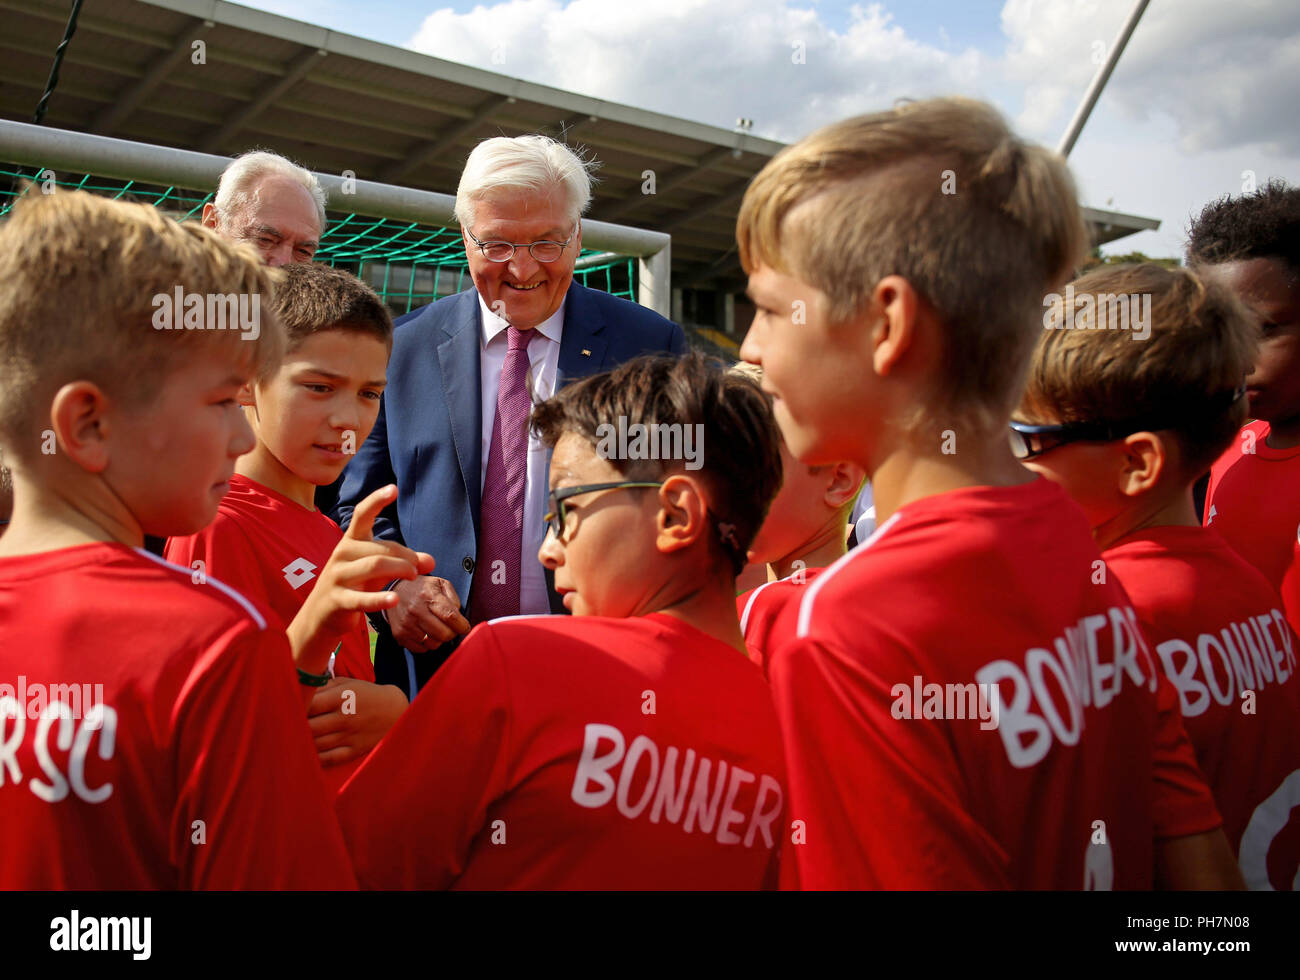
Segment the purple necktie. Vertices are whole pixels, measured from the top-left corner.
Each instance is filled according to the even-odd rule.
[[[478,553],[470,593],[470,619],[473,624],[504,616],[518,615],[520,610],[520,571],[528,441],[528,418],[533,406],[526,382],[530,365],[527,348],[533,333],[509,325],[507,351],[498,386],[497,400],[481,503]]]

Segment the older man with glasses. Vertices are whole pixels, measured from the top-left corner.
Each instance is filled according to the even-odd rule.
[[[643,352],[685,350],[682,328],[646,308],[573,281],[582,239],[581,218],[591,199],[589,166],[563,144],[539,135],[484,140],[469,155],[458,187],[456,206],[474,288],[429,304],[398,320],[386,391],[376,425],[345,474],[336,516],[345,528],[357,503],[377,487],[396,482],[400,498],[375,523],[376,535],[435,555],[435,575],[395,584],[399,604],[377,620],[376,677],[413,695],[473,624],[502,616],[564,611],[536,554],[545,534],[549,453],[526,426],[531,406],[573,379],[609,369]]]

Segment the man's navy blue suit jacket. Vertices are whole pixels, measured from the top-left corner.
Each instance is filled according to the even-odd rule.
[[[480,310],[477,291],[472,288],[413,311],[397,320],[385,391],[374,428],[345,470],[334,517],[346,529],[355,506],[374,490],[394,482],[400,495],[375,521],[374,535],[435,556],[434,574],[453,584],[465,610],[476,560],[481,490]],[[567,292],[556,389],[574,379],[606,370],[645,352],[683,353],[686,343],[681,327],[640,305],[572,282]],[[378,682],[398,684],[412,698],[411,680],[418,688],[449,655],[455,644],[413,657],[414,679],[405,652],[393,639],[381,615],[371,618],[379,631],[375,665]],[[551,589],[552,610],[564,611]]]

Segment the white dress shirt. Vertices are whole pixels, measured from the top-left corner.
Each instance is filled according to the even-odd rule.
[[[524,615],[550,613],[544,569],[537,555],[544,538],[544,518],[549,489],[548,450],[530,430],[528,444],[521,555],[520,613]],[[508,347],[507,321],[492,312],[479,294],[480,317],[481,369],[480,387],[482,411],[480,489],[486,475],[500,380]],[[534,404],[550,397],[555,392],[564,312],[564,302],[549,319],[531,330],[527,349],[529,361],[528,387]]]

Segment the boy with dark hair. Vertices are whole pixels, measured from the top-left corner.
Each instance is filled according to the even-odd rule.
[[[241,590],[287,629],[296,653],[307,639],[325,596],[317,593],[323,571],[344,536],[335,522],[314,508],[315,489],[333,482],[373,427],[384,387],[393,329],[390,315],[377,294],[351,274],[322,264],[289,264],[276,290],[275,311],[288,337],[287,355],[240,392],[240,400],[257,441],[252,451],[241,457],[214,522],[197,534],[168,540],[165,558],[186,567],[198,567]],[[312,699],[310,724],[330,786],[339,787],[351,770],[342,764],[356,761],[386,733],[408,703],[398,687],[375,684],[366,618],[353,613],[341,634],[330,637],[336,651],[328,677]]]
[[[1209,807],[1152,847],[1168,798],[1154,791],[1159,730],[1154,693],[1158,677],[1127,599],[1118,585],[1091,580],[1097,552],[1081,514],[1058,487],[1027,472],[1011,454],[1006,427],[1036,338],[1044,294],[1067,279],[1087,237],[1069,173],[1061,158],[1019,140],[991,106],[954,97],[920,102],[830,125],[777,154],[749,186],[737,222],[739,251],[758,312],[740,354],[761,366],[788,449],[808,465],[851,459],[869,473],[880,525],[873,538],[819,575],[801,602],[796,639],[773,655],[768,669],[787,750],[792,817],[804,831],[784,848],[783,882],[811,888],[1129,888],[1228,883],[1233,861],[1175,712],[1171,720],[1185,750],[1187,795]]]
[[[303,706],[284,635],[236,590],[142,551],[143,536],[193,533],[212,520],[238,457],[254,445],[236,399],[242,384],[263,365],[277,362],[284,339],[269,304],[272,279],[252,248],[231,246],[199,225],[179,225],[149,207],[65,191],[20,202],[0,230],[0,444],[14,476],[16,518],[0,547],[0,889],[317,889],[355,886],[303,720]],[[234,299],[238,322],[214,318],[208,298]]]
[[[362,884],[375,888],[754,889],[767,881],[782,834],[784,773],[779,732],[764,677],[746,655],[734,608],[734,579],[781,478],[776,432],[759,390],[696,353],[684,357],[646,356],[576,383],[536,407],[532,424],[552,451],[548,534],[539,552],[573,616],[507,617],[477,626],[345,787],[336,807]]]
[[[1188,260],[1199,274],[1234,291],[1259,316],[1262,332],[1257,359],[1246,383],[1252,421],[1241,430],[1240,437],[1213,466],[1204,507],[1204,523],[1215,528],[1247,561],[1259,569],[1281,595],[1291,628],[1300,631],[1300,189],[1275,180],[1253,194],[1234,199],[1226,197],[1207,205],[1191,227]]]
[[[1202,282],[1190,271],[1149,265],[1100,267],[1070,285],[1100,313],[1124,299],[1142,298],[1147,337],[1139,342],[1126,331],[1065,329],[1064,311],[1057,311],[1035,350],[1019,421],[1013,423],[1028,467],[1060,483],[1083,509],[1105,562],[1104,572],[1116,576],[1131,599],[1146,638],[1177,694],[1184,722],[1248,886],[1291,888],[1300,867],[1300,837],[1284,831],[1290,809],[1288,783],[1300,780],[1300,681],[1295,680],[1295,641],[1275,589],[1212,530],[1202,528],[1192,507],[1191,485],[1233,439],[1247,412],[1243,381],[1256,357],[1257,330],[1252,316],[1225,286]]]

